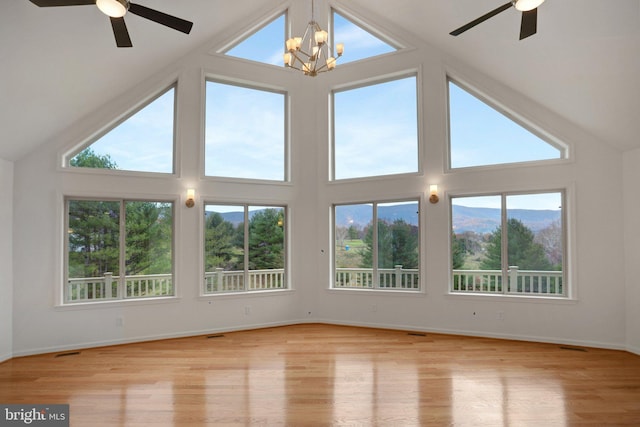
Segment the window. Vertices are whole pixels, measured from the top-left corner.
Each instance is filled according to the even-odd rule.
[[[340,58],[339,62],[344,63],[351,62],[376,56],[391,52],[395,52],[397,48],[382,40],[360,26],[355,24],[335,11],[333,11],[334,43],[344,43],[345,47],[345,54]]]
[[[163,173],[173,173],[175,101],[175,87],[172,87],[118,124],[72,157],[69,161],[69,167],[80,167]]]
[[[418,290],[420,286],[419,276],[420,252],[419,203],[416,199],[401,201],[338,205],[334,206],[334,227],[335,243],[334,252],[335,274],[334,288],[354,288],[400,290]]]
[[[281,15],[253,33],[227,51],[226,54],[232,56],[268,64],[282,66],[283,50],[283,40],[285,40],[285,15]]]
[[[206,176],[240,178],[283,181],[287,178],[285,163],[286,150],[285,123],[286,98],[284,93],[268,91],[211,81],[206,82],[206,111],[205,172]]]
[[[251,291],[286,289],[286,208],[281,206],[226,205],[212,204],[205,204],[205,225],[204,246],[205,268],[205,294]]]
[[[565,221],[563,213],[564,192],[543,192],[527,194],[500,194],[470,197],[453,197],[451,202],[452,216],[452,292],[564,297],[568,295],[565,277]]]
[[[566,158],[566,150],[558,144],[552,144],[516,122],[511,118],[470,93],[457,84],[449,81],[450,168],[458,168],[524,162],[559,159]]]
[[[64,303],[72,303],[124,299],[174,296],[173,275],[173,203],[164,201],[66,199],[67,231],[67,278],[64,290]]]
[[[413,75],[408,77],[367,86],[341,91],[335,91],[333,95],[334,120],[334,180],[418,172],[417,78]]]

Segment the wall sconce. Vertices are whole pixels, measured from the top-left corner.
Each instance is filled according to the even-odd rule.
[[[185,204],[188,208],[190,208],[194,207],[195,203],[195,189],[189,189],[188,188],[187,193]]]
[[[430,187],[430,192],[429,201],[434,204],[437,203],[438,203],[439,199],[438,192],[438,188],[437,184],[431,184]]]

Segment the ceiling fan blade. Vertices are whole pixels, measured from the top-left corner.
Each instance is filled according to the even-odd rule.
[[[496,15],[508,9],[514,5],[510,0],[509,2],[499,7],[480,17],[457,29],[451,32],[450,35],[457,36]]]
[[[520,35],[520,40],[536,34],[537,30],[537,8],[528,11],[522,12],[522,17]]]
[[[95,0],[29,0],[34,4],[40,7],[47,7],[66,6],[89,5],[95,5]]]
[[[188,34],[189,34],[194,23],[164,13],[147,7],[132,3],[129,4],[129,12],[158,23],[182,32]]]
[[[132,47],[132,43],[123,17],[118,18],[110,17],[110,19],[114,35],[116,41],[117,47]]]

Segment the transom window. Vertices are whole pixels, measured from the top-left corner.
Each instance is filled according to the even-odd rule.
[[[420,286],[420,248],[419,203],[417,199],[398,201],[335,205],[333,211],[335,245],[334,250],[335,288],[402,290],[418,290]]]
[[[345,49],[345,54],[340,58],[339,63],[344,63],[356,61],[388,53],[394,52],[398,49],[367,30],[361,26],[354,23],[339,13],[334,10],[332,15],[334,32],[333,33],[334,43],[344,43]]]
[[[123,299],[163,297],[174,295],[173,272],[173,202],[138,200],[116,200],[76,199],[70,198],[66,200],[67,241],[67,261],[64,303],[92,302]]]
[[[568,295],[567,283],[565,277],[565,256],[566,244],[565,221],[563,213],[564,191],[523,194],[504,193],[491,195],[467,197],[455,197],[451,198],[452,220],[452,276],[451,291],[458,293],[474,293],[564,297]]]
[[[458,168],[549,160],[566,158],[566,148],[557,143],[552,143],[542,138],[541,133],[528,129],[515,121],[512,114],[507,114],[505,110],[491,105],[472,94],[454,81],[449,81],[450,164],[451,168]]]
[[[173,173],[174,169],[174,139],[175,101],[176,91],[174,86],[167,90],[121,121],[114,127],[104,133],[79,152],[73,153],[67,166],[77,168],[91,168],[121,170],[142,172]]]
[[[403,78],[345,90],[333,91],[333,120],[334,124],[333,147],[333,170],[335,180],[419,172],[418,147],[417,79],[414,74]]]
[[[257,30],[225,52],[228,55],[272,65],[282,66],[282,62],[283,40],[285,40],[285,31],[286,15],[283,14],[278,17]]]
[[[282,206],[228,205],[206,203],[205,208],[205,231],[204,240],[205,274],[204,294],[284,289],[287,288],[286,275],[286,208]]]
[[[284,93],[235,85],[214,81],[206,81],[205,160],[205,175],[209,176],[283,181],[287,179],[286,166],[286,142],[285,123],[286,97]]]

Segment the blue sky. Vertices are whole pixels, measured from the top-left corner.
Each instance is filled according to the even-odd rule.
[[[415,76],[335,93],[335,179],[341,179],[414,172],[418,171],[418,143],[417,88]],[[209,176],[263,179],[281,181],[285,179],[285,94],[209,82],[206,86],[205,174]],[[450,108],[451,160],[454,168],[542,159],[561,158],[561,152],[453,83],[449,83]],[[175,90],[171,89],[90,145],[98,154],[109,154],[120,169],[172,173],[174,100]],[[231,55],[282,66],[285,34],[285,18],[283,14],[227,52]],[[338,64],[395,51],[396,49],[335,12],[334,17],[335,41],[345,43],[345,53]],[[550,206],[557,203],[551,200],[543,206]],[[466,202],[481,203],[465,197]]]
[[[558,192],[551,192],[547,193],[518,195],[507,195],[507,209],[553,210],[560,210],[562,205],[562,195]],[[457,205],[470,207],[493,208],[501,209],[501,195],[487,195],[489,196],[465,197],[452,198],[452,204]]]

